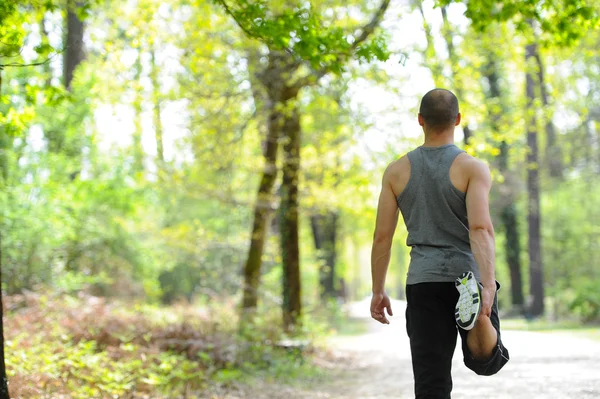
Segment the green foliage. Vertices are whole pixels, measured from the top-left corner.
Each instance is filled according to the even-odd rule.
[[[336,7],[318,4],[320,2],[294,2],[286,4],[264,0],[258,1],[250,1],[244,0],[235,2],[235,6],[230,6],[226,0],[213,0],[229,13],[245,33],[250,37],[259,39],[272,50],[291,52],[300,60],[307,61],[315,71],[323,70],[341,73],[348,59],[356,54],[359,60],[366,62],[373,60],[386,60],[390,54],[387,48],[386,35],[382,34],[367,43],[363,43],[365,31],[359,32],[360,25],[351,27],[341,25],[333,18],[327,18],[325,14],[327,12],[333,15],[337,13]]]
[[[598,210],[597,198],[600,194],[600,187],[591,175],[583,175],[582,179],[562,184],[554,188],[552,194],[545,197],[542,204],[545,216],[543,227],[543,239],[549,244],[544,252],[544,262],[551,288],[550,292],[564,307],[557,309],[560,317],[573,313],[585,321],[598,321],[600,317],[600,304],[597,292],[593,287],[600,283],[600,276],[597,265],[597,260],[600,254],[599,236],[600,214]],[[578,206],[567,208],[566,203],[574,203]],[[582,193],[575,197],[574,193]]]
[[[583,322],[598,322],[600,319],[600,294],[597,288],[600,278],[594,279],[579,279],[573,288],[575,291],[574,297],[569,304],[569,310],[579,317]]]
[[[541,32],[540,40],[548,46],[568,46],[585,36],[586,32],[600,27],[600,5],[595,0],[553,0],[549,1],[529,0],[506,0],[502,1],[482,0],[445,0],[436,2],[440,5],[447,5],[451,3],[466,3],[467,9],[465,14],[471,21],[474,27],[482,32],[486,32],[492,21],[501,22],[512,21],[519,31],[531,35],[533,31],[532,26],[534,21],[539,25]]]
[[[5,298],[7,305],[14,309],[6,320],[7,342],[7,363],[12,396],[33,398],[66,395],[75,398],[126,396],[176,397],[199,392],[209,384],[227,384],[257,376],[283,381],[316,376],[317,369],[310,362],[311,348],[299,355],[277,346],[281,339],[281,330],[273,325],[273,318],[267,314],[259,316],[260,322],[242,336],[237,336],[235,318],[229,303],[214,302],[210,307],[199,303],[191,307],[161,308],[137,305],[132,308],[124,303],[109,303],[99,298],[79,295],[79,297],[30,294]]]

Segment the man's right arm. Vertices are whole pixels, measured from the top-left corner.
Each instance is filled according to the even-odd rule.
[[[491,308],[496,290],[495,275],[495,244],[494,231],[489,210],[489,194],[491,187],[491,177],[489,169],[486,164],[473,158],[469,164],[470,176],[466,196],[466,202],[471,248],[473,254],[480,271],[481,282],[483,286],[482,310],[482,314],[489,316],[491,312]]]

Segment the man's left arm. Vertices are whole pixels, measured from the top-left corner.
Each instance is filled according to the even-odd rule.
[[[390,324],[383,309],[387,309],[388,314],[393,315],[389,298],[385,292],[385,281],[391,254],[392,241],[398,220],[398,216],[399,212],[396,197],[392,189],[390,178],[391,177],[390,166],[385,171],[382,181],[382,188],[379,198],[375,230],[374,235],[371,258],[372,284],[373,297],[371,304],[371,316],[377,320],[384,324]]]

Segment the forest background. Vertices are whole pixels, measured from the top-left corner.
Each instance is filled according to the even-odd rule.
[[[227,1],[181,0],[75,1],[1,0],[0,5],[0,251],[8,376],[17,395],[63,394],[67,397],[99,397],[140,393],[201,391],[211,384],[278,367],[289,374],[288,352],[300,336],[313,342],[344,323],[341,305],[370,295],[370,259],[376,200],[384,167],[423,140],[416,118],[420,96],[435,86],[453,90],[459,98],[463,120],[456,144],[490,164],[494,180],[491,205],[497,241],[497,276],[505,288],[499,304],[507,316],[582,324],[600,321],[600,79],[599,5],[593,1],[351,1]],[[402,300],[409,255],[401,222],[395,236],[387,287],[391,295]],[[282,337],[296,339],[282,346]]]

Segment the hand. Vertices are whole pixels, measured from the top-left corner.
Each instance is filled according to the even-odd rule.
[[[493,305],[496,292],[496,287],[494,283],[491,287],[484,287],[482,290],[482,300],[481,307],[480,316],[484,316],[491,317],[491,310]]]
[[[371,317],[376,320],[383,324],[388,324],[390,323],[385,314],[385,308],[389,316],[393,316],[390,299],[386,293],[381,294],[373,294],[370,309]]]

